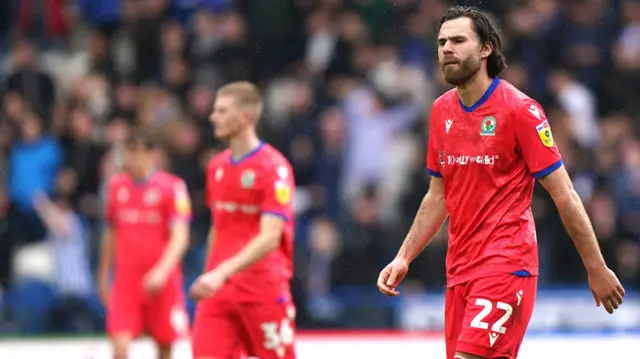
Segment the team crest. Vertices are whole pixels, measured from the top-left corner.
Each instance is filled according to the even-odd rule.
[[[543,123],[539,124],[536,128],[536,130],[544,146],[549,147],[553,147],[553,139],[550,127],[548,121],[544,121]]]
[[[242,173],[241,178],[241,187],[244,188],[252,188],[254,184],[255,180],[255,175],[253,171],[251,170],[247,170]]]
[[[154,205],[158,203],[160,197],[158,191],[155,189],[149,189],[151,190],[147,190],[144,194],[143,201],[144,199],[145,204],[150,205]]]
[[[130,195],[128,190],[125,188],[121,188],[117,191],[117,195],[116,195],[118,202],[122,203],[126,203],[129,199]]]
[[[288,183],[287,183],[283,181],[277,181],[275,184],[275,195],[276,199],[281,205],[285,205],[289,203],[291,200],[291,189]]]
[[[495,118],[491,116],[485,118],[482,122],[480,134],[480,136],[495,136],[496,127],[497,123]]]

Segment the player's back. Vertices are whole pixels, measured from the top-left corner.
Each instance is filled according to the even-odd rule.
[[[182,180],[166,172],[159,171],[143,182],[136,182],[128,173],[122,173],[115,176],[108,183],[107,218],[111,225],[115,237],[116,251],[116,273],[120,270],[134,271],[144,273],[156,264],[163,252],[170,238],[170,225],[177,215],[188,217],[190,213],[180,213],[181,211],[190,212],[187,191]]]
[[[220,292],[216,294],[216,298],[230,298],[242,301],[270,300],[266,298],[288,295],[288,283],[292,273],[293,239],[293,219],[292,192],[295,186],[291,166],[281,153],[268,144],[262,144],[255,150],[242,158],[234,160],[229,149],[212,159],[207,170],[207,189],[208,203],[211,208],[215,239],[206,268],[211,269],[226,259],[236,254],[260,232],[260,219],[263,214],[267,213],[285,218],[284,231],[280,246],[258,262],[231,278]]]
[[[483,98],[473,107],[465,107],[460,101],[456,90],[449,91],[434,102],[430,128],[428,168],[432,175],[442,177],[444,181],[446,206],[450,215],[449,230],[449,250],[447,260],[447,272],[449,285],[454,285],[484,274],[499,272],[519,272],[537,275],[537,248],[534,222],[530,207],[535,179],[551,172],[561,165],[560,155],[552,143],[544,143],[544,138],[537,126],[549,126],[539,105],[507,82],[496,79]]]

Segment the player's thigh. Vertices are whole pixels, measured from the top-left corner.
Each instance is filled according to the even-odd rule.
[[[250,357],[256,357],[262,359],[292,359],[296,358],[294,342],[295,340],[295,306],[291,302],[279,303],[246,303],[239,306],[239,313],[248,341],[245,345],[247,353]]]
[[[471,354],[482,357],[511,359],[516,358],[532,314],[536,297],[537,277],[521,277],[510,274],[498,274],[475,279],[467,284],[466,293],[467,306],[456,350],[457,352]]]
[[[189,328],[189,319],[186,311],[184,298],[180,288],[170,288],[160,293],[148,298],[145,304],[144,319],[146,328],[150,336],[161,346],[170,346],[176,339],[187,337]]]
[[[133,290],[123,287],[115,286],[111,293],[107,307],[106,326],[108,335],[113,338],[117,337],[122,338],[128,337],[133,338],[139,336],[143,328],[143,299],[138,290]]]
[[[221,303],[201,302],[197,305],[192,332],[192,350],[194,359],[236,359],[240,358],[243,348],[242,338],[245,336],[241,324],[235,316],[232,304],[226,303]]]
[[[453,359],[465,314],[466,305],[465,296],[465,284],[461,284],[453,287],[447,288],[445,296],[445,336],[447,359]]]

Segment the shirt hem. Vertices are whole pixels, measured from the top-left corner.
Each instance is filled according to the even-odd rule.
[[[495,274],[512,274],[518,271],[527,271],[531,277],[538,276],[538,267],[528,266],[523,266],[511,265],[507,266],[503,265],[493,265],[489,266],[485,266],[480,270],[475,270],[470,273],[447,275],[447,288],[466,283],[472,280],[482,277]]]

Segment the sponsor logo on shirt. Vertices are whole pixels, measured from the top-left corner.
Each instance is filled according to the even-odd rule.
[[[277,170],[277,174],[280,179],[284,179],[288,177],[289,173],[289,171],[287,167],[285,166],[279,166]]]
[[[533,104],[532,103],[528,109],[529,112],[539,120],[541,120],[541,117],[540,112],[538,109],[536,105]]]
[[[276,181],[275,184],[275,195],[277,202],[281,204],[281,205],[285,205],[289,203],[291,199],[291,189],[288,183],[284,181]]]
[[[178,185],[176,189],[175,200],[175,210],[179,216],[189,216],[191,213],[191,206],[190,201],[187,190],[184,185]]]
[[[160,211],[150,210],[123,209],[118,212],[118,218],[120,223],[129,224],[148,224],[155,225],[160,224],[162,220],[162,216]]]
[[[469,164],[475,164],[486,165],[490,166],[494,165],[496,160],[499,159],[499,155],[481,155],[475,156],[462,155],[458,156],[447,156],[447,165],[456,165],[465,166]]]
[[[258,214],[260,211],[260,207],[256,205],[239,204],[234,202],[216,202],[212,205],[216,210],[224,212],[231,213],[239,212],[245,214]]]
[[[222,168],[218,168],[215,172],[215,181],[218,182],[222,179],[224,173]]]
[[[117,192],[117,199],[119,203],[125,203],[129,200],[130,196],[129,191],[125,188],[120,188]]]
[[[482,122],[481,127],[480,136],[495,136],[496,129],[497,125],[497,121],[496,120],[493,116],[490,116],[485,118]]]
[[[549,147],[553,147],[553,139],[550,127],[548,121],[545,120],[544,122],[536,126],[536,130],[544,146]]]

